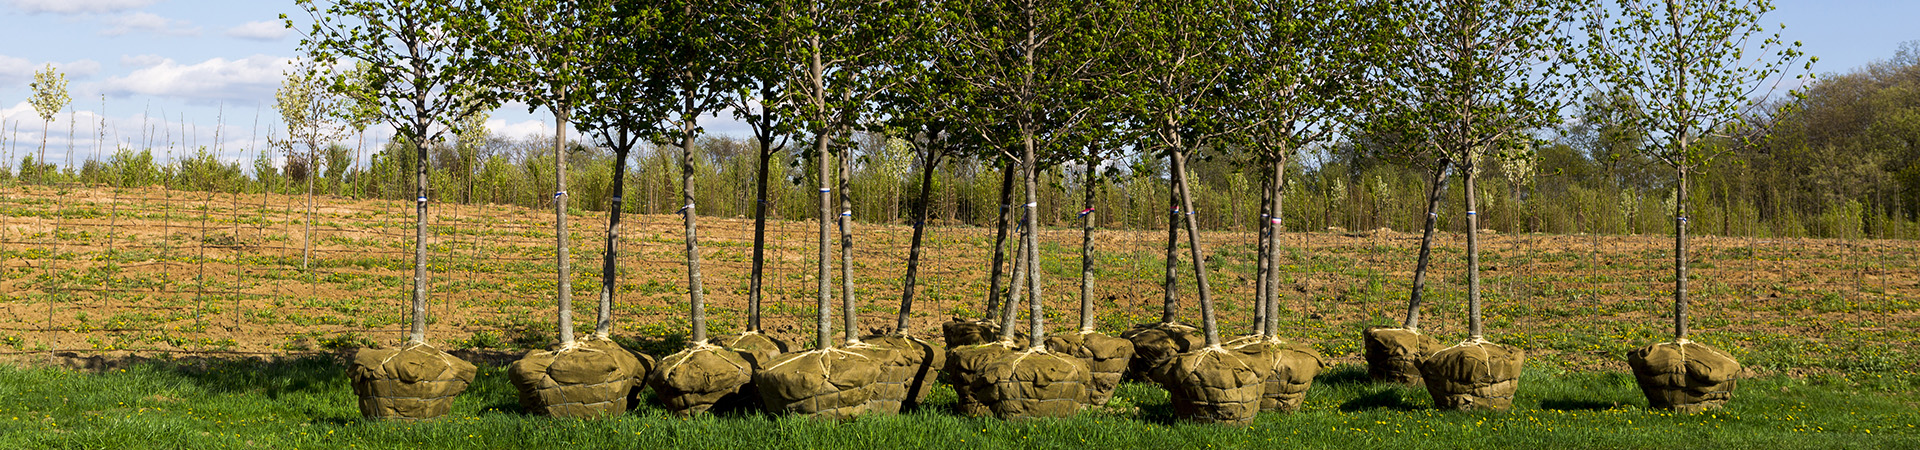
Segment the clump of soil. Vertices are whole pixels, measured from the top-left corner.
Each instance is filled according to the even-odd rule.
[[[883,364],[881,380],[873,386],[875,406],[879,411],[896,412],[916,409],[931,390],[940,369],[946,365],[947,349],[936,343],[906,335],[879,335],[861,338],[864,343],[894,350],[898,357]]]
[[[753,376],[767,411],[773,413],[793,413],[838,420],[851,418],[872,411],[872,385],[881,379],[883,361],[898,358],[893,350],[870,346],[862,348],[832,348],[780,355]]]
[[[1155,323],[1139,325],[1121,334],[1120,338],[1130,340],[1135,351],[1129,363],[1128,378],[1143,381],[1152,379],[1151,373],[1177,355],[1194,351],[1203,347],[1205,343],[1205,336],[1200,329],[1176,323]]]
[[[1015,344],[1003,341],[950,348],[944,375],[948,383],[955,388],[957,398],[955,407],[958,414],[971,417],[986,416],[992,412],[984,401],[987,385],[983,380],[984,369],[1000,357],[1014,352]]]
[[[1263,395],[1260,405],[1262,411],[1293,412],[1299,410],[1303,402],[1305,394],[1326,362],[1321,354],[1309,346],[1276,338],[1255,335],[1238,338],[1228,343],[1228,348],[1241,347],[1249,351],[1259,351],[1271,364],[1271,373],[1264,381]]]
[[[1191,422],[1241,425],[1250,424],[1260,408],[1265,392],[1265,380],[1271,375],[1273,364],[1257,346],[1253,348],[1230,348],[1212,346],[1174,356],[1151,373],[1153,379],[1169,391],[1172,408],[1178,418]]]
[[[655,390],[656,396],[669,411],[682,416],[708,412],[732,412],[753,409],[758,401],[750,387],[755,367],[739,352],[703,342],[677,353],[662,358],[657,369],[647,380],[647,384]]]
[[[1441,348],[1439,342],[1429,335],[1404,328],[1370,327],[1363,332],[1364,357],[1367,362],[1369,379],[1378,382],[1388,382],[1417,385],[1423,383],[1419,363]]]
[[[584,418],[616,416],[627,411],[635,374],[640,371],[641,363],[633,354],[608,340],[593,339],[550,351],[534,351],[508,366],[509,379],[519,392],[519,403],[530,413],[555,417]]]
[[[410,342],[397,348],[381,349],[366,348],[356,352],[348,373],[363,416],[370,418],[412,420],[437,418],[449,413],[453,398],[465,390],[477,374],[475,366],[425,343]]]
[[[1069,417],[1084,409],[1091,373],[1084,362],[1072,356],[1048,351],[1042,347],[999,355],[990,361],[979,371],[974,394],[996,417],[1006,420],[1052,417]]]
[[[1086,404],[1094,406],[1102,406],[1108,404],[1135,352],[1131,341],[1092,331],[1082,331],[1047,337],[1046,346],[1049,350],[1078,358],[1087,366],[1091,375],[1087,390]]]
[[[1741,366],[1733,357],[1711,346],[1691,341],[1682,340],[1677,342],[1659,343],[1629,352],[1628,359],[1639,385],[1649,401],[1649,406],[1658,409],[1668,409],[1690,413],[1696,413],[1720,408],[1732,398]]]
[[[1516,391],[1525,356],[1524,350],[1481,340],[1470,340],[1434,353],[1418,365],[1437,408],[1449,410],[1509,410]]]
[[[712,339],[716,345],[736,351],[756,367],[764,367],[774,358],[789,351],[789,347],[787,343],[772,336],[754,331],[747,331],[737,334],[728,335]]]

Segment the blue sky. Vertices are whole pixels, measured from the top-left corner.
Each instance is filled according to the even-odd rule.
[[[230,160],[249,160],[270,135],[285,135],[269,104],[288,59],[295,56],[300,33],[280,28],[280,13],[302,20],[307,16],[289,0],[0,0],[0,59],[0,121],[7,123],[1,137],[17,154],[38,146],[42,124],[26,101],[33,72],[50,63],[69,74],[75,120],[62,113],[48,137],[48,159],[59,164],[67,158],[69,122],[74,125],[73,154],[78,161],[96,156],[95,141],[131,143],[139,146],[145,130],[167,129],[151,139],[156,149],[213,146],[218,135],[220,153]],[[1776,0],[1777,9],[1764,18],[1770,27],[1785,23],[1784,38],[1803,42],[1807,51],[1821,59],[1815,70],[1823,74],[1844,72],[1873,61],[1890,57],[1902,42],[1920,40],[1920,28],[1911,24],[1920,14],[1920,0]],[[551,131],[551,120],[545,113],[528,113],[522,105],[510,105],[495,112],[488,125],[494,132],[515,136]],[[744,127],[713,118],[707,129],[719,134],[744,134]],[[391,132],[376,129],[368,139],[378,142]],[[8,166],[17,165],[19,156],[11,156]]]

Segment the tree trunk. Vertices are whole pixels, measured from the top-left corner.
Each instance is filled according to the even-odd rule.
[[[1082,231],[1080,305],[1080,332],[1085,333],[1094,331],[1094,316],[1093,285],[1094,281],[1093,236],[1096,220],[1096,213],[1094,209],[1095,191],[1098,184],[1095,176],[1098,152],[1090,151],[1086,160],[1083,193]]]
[[[1002,292],[1001,277],[1006,255],[1006,242],[1009,234],[1011,201],[1013,192],[1014,166],[1010,160],[1002,169],[999,212],[997,220],[997,231],[990,272],[989,287],[986,313],[992,318],[998,319],[997,313],[1002,309],[1001,301]],[[1004,327],[1006,323],[999,324]]]
[[[1044,298],[1042,294],[1039,274],[1041,270],[1038,264],[1037,239],[1038,230],[1037,217],[1037,159],[1033,133],[1028,131],[1024,140],[1023,163],[1026,197],[1023,216],[1026,224],[1023,240],[1025,244],[1024,257],[1027,262],[1026,278],[1029,294],[1030,349],[1044,349],[1045,334],[1043,308]]]
[[[307,163],[307,169],[306,216],[304,222],[304,235],[302,263],[301,267],[303,271],[308,270],[311,256],[312,230],[312,220],[314,209],[314,200],[313,195],[317,161],[317,143],[309,141],[309,159]]]
[[[1675,243],[1675,277],[1674,310],[1675,342],[1684,342],[1688,339],[1689,333],[1687,316],[1688,312],[1687,283],[1687,238],[1688,212],[1687,203],[1689,171],[1683,166],[1678,171],[1678,182],[1676,199]]]
[[[1026,286],[1023,282],[1029,268],[1026,256],[1028,242],[1023,238],[1017,241],[1011,277],[1012,282],[1009,287],[1008,298],[1001,309],[997,310],[998,315],[997,320],[1000,325],[1001,341],[1012,342],[1018,332],[1013,323],[1016,317],[1015,307],[1022,302]],[[1028,227],[1023,223],[1020,227],[1023,237]]]
[[[630,149],[626,144],[626,130],[619,130],[619,143],[622,148],[617,149],[613,170],[614,176],[602,268],[602,278],[597,315],[595,336],[600,339],[608,339],[613,326],[612,311],[617,279],[617,265],[620,222],[623,211],[624,180],[627,160]]]
[[[1286,160],[1284,152],[1280,157],[1275,158],[1270,169],[1269,199],[1272,214],[1268,221],[1270,232],[1267,237],[1268,241],[1265,249],[1268,261],[1268,277],[1263,280],[1267,284],[1265,292],[1267,296],[1265,318],[1267,322],[1264,327],[1268,337],[1277,337],[1278,317],[1278,277],[1273,272],[1277,269],[1280,250],[1280,235],[1284,230],[1283,185]],[[1309,247],[1306,251],[1312,251]]]
[[[838,219],[840,228],[842,316],[843,316],[845,341],[850,344],[859,343],[859,336],[857,306],[854,289],[854,274],[851,266],[853,261],[852,220],[853,203],[850,196],[849,185],[851,176],[850,157],[842,154],[838,161],[837,177],[841,203],[841,212]]]
[[[1405,329],[1418,331],[1419,316],[1433,242],[1438,220],[1438,212],[1445,189],[1447,179],[1445,175],[1451,160],[1441,159],[1434,173],[1427,202],[1427,215],[1423,228],[1423,235],[1419,249],[1406,318],[1402,324]]]
[[[934,173],[942,156],[940,150],[931,150],[926,153],[917,205],[913,212],[914,218],[913,230],[904,280],[901,304],[897,314],[896,333],[905,334],[908,329],[908,323],[916,290],[917,274],[922,253],[925,224],[929,215],[929,204],[931,197],[931,190]],[[929,142],[930,147],[937,144]]]
[[[1177,281],[1179,227],[1183,216],[1181,212],[1180,190],[1178,186],[1178,180],[1181,175],[1177,173],[1170,173],[1169,199],[1169,213],[1167,223],[1168,234],[1165,249],[1163,287],[1163,312],[1161,323],[1175,323],[1177,318],[1178,298],[1178,288]],[[1173,161],[1178,157],[1172,155],[1178,151],[1169,149],[1170,166],[1178,167]]]
[[[1260,202],[1258,208],[1261,220],[1256,225],[1256,267],[1255,294],[1253,298],[1253,326],[1255,335],[1264,336],[1268,335],[1267,324],[1268,303],[1271,299],[1268,295],[1273,266],[1269,248],[1270,243],[1268,237],[1272,232],[1272,224],[1269,219],[1274,217],[1272,206],[1272,188],[1273,178],[1272,173],[1260,180]]]
[[[693,129],[694,115],[683,117],[681,141],[682,154],[681,165],[682,172],[681,183],[685,205],[682,212],[684,225],[686,255],[691,311],[691,342],[697,345],[707,342],[707,329],[704,299],[704,292],[696,225],[697,219],[693,181],[692,143],[694,142]],[[690,110],[693,100],[690,98],[686,102]]]
[[[554,200],[556,219],[556,253],[558,296],[557,307],[557,320],[559,339],[562,346],[569,346],[575,342],[572,316],[571,293],[570,254],[567,208],[569,197],[567,190],[567,160],[565,151],[567,115],[562,108],[553,108],[556,121],[555,149],[556,189]],[[420,182],[424,185],[426,181],[423,169]],[[424,157],[421,164],[424,169]]]
[[[1182,208],[1188,217],[1185,221],[1189,244],[1189,249],[1195,274],[1207,346],[1212,347],[1220,345],[1220,341],[1207,275],[1196,223],[1191,217],[1194,212],[1189,180],[1186,171],[1186,155],[1184,151],[1174,150],[1174,168]]]
[[[415,241],[414,284],[411,309],[412,319],[408,342],[413,343],[424,343],[426,327],[425,319],[429,280],[426,248],[428,229],[428,159],[425,145],[417,139],[410,139],[415,151],[416,167],[416,220]],[[423,134],[427,126],[424,120],[418,120],[414,127],[417,135]]]
[[[1484,334],[1481,307],[1478,243],[1477,233],[1479,221],[1477,214],[1477,196],[1475,190],[1476,163],[1470,158],[1468,163],[1463,165],[1462,170],[1465,192],[1464,201],[1467,212],[1467,256],[1469,315],[1469,340],[1478,341],[1484,339]]]
[[[762,284],[764,263],[767,200],[768,184],[768,171],[773,153],[771,149],[771,139],[761,138],[756,189],[756,200],[754,214],[754,237],[752,263],[749,281],[748,316],[747,331],[757,332],[762,330],[761,323]]]
[[[830,170],[829,139],[821,138],[816,141],[816,162],[818,169],[819,203],[817,271],[817,324],[816,349],[832,348],[831,299],[831,260],[832,252],[830,233],[834,216],[832,212],[832,194]]]

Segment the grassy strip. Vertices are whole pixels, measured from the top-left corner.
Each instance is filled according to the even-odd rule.
[[[146,362],[98,373],[0,366],[0,448],[524,448],[563,445],[573,448],[1070,448],[1079,449],[1170,448],[1515,448],[1913,448],[1920,445],[1920,394],[1774,376],[1744,381],[1733,405],[1717,414],[1686,415],[1647,410],[1630,375],[1619,373],[1565,373],[1549,367],[1529,367],[1512,413],[1447,413],[1432,410],[1424,389],[1369,384],[1357,366],[1341,366],[1322,376],[1310,392],[1304,411],[1292,415],[1263,414],[1250,429],[1172,423],[1165,392],[1151,385],[1123,384],[1112,406],[1071,419],[1023,422],[962,418],[948,413],[953,391],[941,387],[926,410],[900,416],[863,418],[845,424],[791,417],[674,418],[647,404],[625,417],[592,421],[556,420],[521,414],[502,367],[483,367],[477,383],[457,401],[452,416],[429,423],[368,422],[360,419],[338,360],[314,357],[277,361],[202,361]]]

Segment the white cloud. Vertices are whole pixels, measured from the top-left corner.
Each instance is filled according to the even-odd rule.
[[[184,65],[169,59],[152,66],[133,71],[125,76],[111,78],[104,82],[101,91],[110,95],[120,96],[136,94],[182,98],[192,101],[230,100],[251,102],[271,99],[273,90],[277,88],[291,59],[264,55],[254,55],[243,59],[231,60],[215,58],[191,65]]]
[[[140,55],[123,55],[119,61],[122,66],[137,68],[142,68],[156,66],[164,63],[169,60],[161,56],[152,54],[142,54]]]
[[[4,55],[0,55],[0,85],[22,85],[31,82],[34,73],[45,68],[50,63],[60,72],[66,74],[69,80],[85,78],[99,72],[100,64],[95,61],[84,59],[68,62],[36,62],[24,59]]]
[[[135,12],[105,20],[111,27],[99,32],[104,36],[120,36],[135,32],[144,32],[162,35],[191,37],[200,35],[202,28],[194,26],[188,21],[168,18],[146,12]]]
[[[489,119],[484,123],[489,133],[516,138],[521,138],[529,136],[551,136],[553,127],[549,122],[538,120],[528,120],[509,124],[501,119]]]
[[[242,39],[260,41],[276,41],[284,38],[292,31],[285,27],[284,22],[274,21],[254,21],[230,28],[224,33],[228,36]]]
[[[114,13],[143,7],[155,3],[155,0],[12,0],[8,2],[15,8],[24,12],[31,13],[77,14],[97,14]]]

